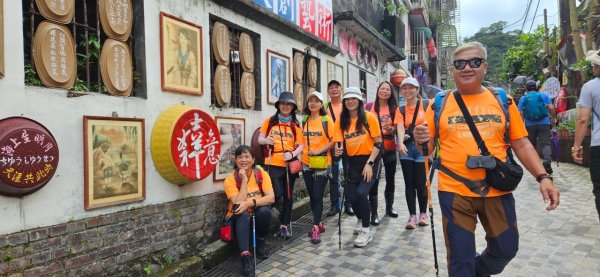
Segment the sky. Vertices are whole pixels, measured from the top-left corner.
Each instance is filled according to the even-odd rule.
[[[531,0],[531,4],[527,20],[523,26],[523,19],[529,0],[460,0],[460,40],[473,35],[483,27],[487,27],[491,24],[500,21],[505,21],[510,25],[514,23],[504,31],[516,30],[521,30],[522,26],[524,32],[529,32],[532,23],[531,19],[536,15],[533,24],[532,31],[539,25],[543,25],[544,21],[543,14],[544,7],[547,9],[547,17],[549,28],[558,25],[558,0]],[[536,14],[535,11],[539,1],[539,6]]]

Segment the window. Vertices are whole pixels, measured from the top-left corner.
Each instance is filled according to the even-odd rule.
[[[292,92],[299,108],[301,111],[305,105],[307,94],[316,90],[321,87],[320,80],[321,73],[320,60],[314,56],[311,55],[310,50],[304,51],[293,49],[293,62],[292,60],[293,74],[292,79],[294,80],[292,88]],[[301,88],[302,94],[301,96],[297,95],[297,90]],[[300,56],[304,57],[300,61],[296,58]],[[298,74],[297,70],[302,70],[301,74]],[[299,79],[297,76],[303,76]]]
[[[75,85],[69,90],[80,92],[92,92],[107,93],[106,87],[102,82],[100,62],[100,54],[103,44],[108,38],[101,25],[99,9],[99,0],[85,0],[83,1],[74,1],[74,15],[72,20],[65,20],[69,23],[58,23],[68,28],[72,36],[76,54],[76,74]],[[130,49],[132,58],[132,73],[133,79],[131,96],[146,98],[144,25],[143,0],[131,0],[133,18],[131,34],[123,39]],[[36,30],[41,23],[48,20],[44,17],[42,9],[48,9],[44,7],[38,7],[35,0],[22,0],[23,10],[23,19],[25,84],[36,86],[43,86],[35,66],[33,51],[34,37]],[[118,0],[111,0],[118,4],[123,4]]]
[[[211,104],[220,108],[235,108],[248,109],[247,100],[242,99],[242,92],[248,92],[243,90],[241,85],[243,76],[250,76],[254,81],[254,106],[250,109],[260,111],[261,109],[261,75],[260,36],[256,33],[215,16],[210,15],[210,59],[211,81]],[[240,37],[243,33],[248,38],[252,48],[253,54],[243,53],[240,49]],[[215,86],[215,78],[218,84],[225,77],[219,77],[229,74],[231,92],[230,96],[227,91],[221,92],[219,86]],[[215,34],[215,24],[220,25],[218,28],[226,29],[229,37],[214,38]],[[253,68],[243,68],[242,63],[245,58],[249,58],[252,54]],[[223,50],[229,48],[229,53],[215,53]],[[226,97],[226,100],[221,99],[217,99],[217,97]],[[216,55],[219,55],[218,61]]]

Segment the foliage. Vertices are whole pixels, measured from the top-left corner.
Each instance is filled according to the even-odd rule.
[[[593,69],[592,65],[589,61],[585,60],[581,60],[576,63],[572,64],[569,68],[572,70],[576,71],[580,71],[587,76],[593,76]]]
[[[542,81],[544,77],[542,71],[545,66],[544,62],[537,57],[538,51],[542,49],[545,44],[544,41],[544,30],[542,24],[536,28],[535,33],[526,33],[520,34],[516,40],[516,42],[505,54],[500,74],[501,80],[507,83],[511,83],[514,78],[518,76],[527,76],[539,81]]]
[[[486,79],[495,85],[500,85],[502,68],[505,53],[514,45],[516,40],[519,35],[520,31],[514,31],[506,32],[502,31],[507,27],[507,22],[503,21],[498,21],[487,27],[482,28],[472,36],[464,39],[465,42],[472,41],[478,41],[486,46],[488,54],[487,61],[489,65],[487,70]]]
[[[384,29],[380,32],[381,34],[381,35],[387,39],[390,39],[392,36],[392,34],[389,29]]]
[[[571,132],[574,132],[576,127],[576,121],[573,119],[568,119],[563,122],[559,123],[557,127],[557,130],[567,130]]]
[[[153,266],[150,264],[147,265],[143,268],[145,269],[143,269],[146,275],[149,276],[153,274],[154,270]]]
[[[385,11],[386,15],[399,16],[406,14],[408,14],[409,10],[408,9],[405,5],[401,4],[396,5],[394,1],[392,0],[387,0],[384,2],[380,2],[378,6],[380,10],[381,10]]]
[[[25,79],[25,83],[26,85],[35,86],[40,86],[43,84],[42,83],[33,67],[32,63],[26,62],[24,66]]]
[[[9,253],[6,253],[3,255],[2,262],[6,263],[4,262],[10,262],[13,258]]]

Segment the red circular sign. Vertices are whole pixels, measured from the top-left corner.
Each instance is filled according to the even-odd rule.
[[[346,55],[348,50],[348,39],[347,34],[345,31],[341,31],[339,34],[338,38],[338,42],[340,49],[341,53],[344,55]]]
[[[219,131],[213,118],[204,112],[198,109],[191,109],[182,114],[178,119],[174,127],[171,138],[171,151],[173,160],[179,172],[187,178],[193,181],[202,180],[212,173],[216,167],[220,153],[221,141]]]
[[[350,59],[353,60],[356,58],[357,52],[357,42],[354,36],[349,38],[349,45],[348,50]]]
[[[21,196],[32,193],[41,188],[52,178],[58,165],[59,157],[59,152],[57,143],[51,133],[43,126],[37,122],[27,118],[19,117],[11,117],[0,120],[0,194],[12,196]]]

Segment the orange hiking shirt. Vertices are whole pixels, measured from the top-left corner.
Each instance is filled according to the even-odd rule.
[[[356,131],[356,127],[357,119],[351,120],[349,130],[342,133],[341,124],[341,120],[338,120],[335,124],[335,128],[334,141],[342,143],[345,137],[346,143],[346,151],[349,156],[370,155],[374,145],[374,138],[382,136],[381,134],[378,121],[376,116],[369,112],[366,112],[367,122],[370,132],[370,137],[368,132],[363,125],[362,130]]]
[[[399,112],[400,116],[399,123],[403,122],[405,129],[409,129],[408,128],[412,122],[415,112],[415,107],[417,106],[409,107],[407,104],[405,107],[405,116],[404,116],[400,113]],[[422,125],[425,120],[425,112],[422,100],[418,100],[418,101],[422,101],[421,102],[415,123],[415,126]],[[428,110],[431,108],[432,102],[430,99]]]
[[[312,120],[310,118],[305,122],[302,130],[304,138],[305,145],[303,149],[302,158],[302,163],[308,165],[309,161],[308,150],[318,150],[322,148],[326,145],[333,140],[334,132],[334,124],[332,119],[326,115],[324,116],[329,118],[327,118],[327,133],[330,137],[327,137],[323,129],[322,117]],[[331,156],[330,151],[326,151],[327,155],[328,165],[331,165]],[[308,139],[307,135],[310,135],[310,139]]]
[[[450,170],[463,177],[474,180],[480,180],[485,178],[485,170],[480,168],[476,169],[470,169],[466,167],[467,155],[475,156],[479,155],[477,144],[472,134],[452,93],[448,93],[446,103],[440,115],[439,137],[440,145],[440,162]],[[504,138],[505,128],[505,120],[504,113],[494,94],[488,90],[475,95],[463,95],[462,97],[469,111],[482,138],[491,154],[497,158],[505,161],[507,157]],[[469,190],[467,186],[440,171],[439,173],[438,188],[441,191],[453,192],[463,196],[474,197],[482,197]],[[510,139],[518,139],[527,137],[527,131],[513,100],[509,97],[512,102],[509,106],[510,124]],[[425,115],[431,136],[435,136],[434,110],[428,107]],[[492,187],[486,197],[491,197],[508,194]]]
[[[393,122],[391,116],[389,109],[389,106],[385,107],[385,108],[381,107],[379,113],[379,118],[378,118],[381,123],[383,134],[381,135],[396,135],[396,125],[401,122],[401,114],[398,108],[395,109]],[[375,104],[373,104],[370,111],[377,117],[377,113],[375,110]]]
[[[301,127],[296,126],[292,126],[291,123],[280,123],[271,127],[269,135],[266,133],[268,128],[270,118],[267,118],[263,123],[259,132],[266,134],[266,135],[266,137],[271,136],[274,138],[274,145],[271,147],[275,148],[271,152],[271,158],[265,156],[265,164],[276,166],[286,167],[286,163],[283,157],[283,153],[289,151],[289,152],[294,151],[299,144],[304,144]]]
[[[234,174],[237,174],[237,171],[233,171],[225,180],[224,183],[224,187],[226,195],[229,200],[227,215],[225,216],[230,216],[234,213],[231,212],[232,204],[231,199],[239,194],[239,190],[236,185]],[[251,175],[248,179],[247,194],[247,199],[257,199],[262,198],[263,194],[260,190],[254,175],[254,171],[253,169]],[[261,170],[262,180],[262,189],[264,192],[273,191],[271,180],[268,173],[262,169],[258,169]],[[251,207],[247,209],[248,212],[252,212],[253,208]]]
[[[326,111],[330,118],[333,119],[333,117],[329,108],[330,105],[335,115],[335,121],[339,121],[343,107],[343,102],[340,102],[340,103],[336,105],[330,102],[327,104],[327,108],[325,108]]]

